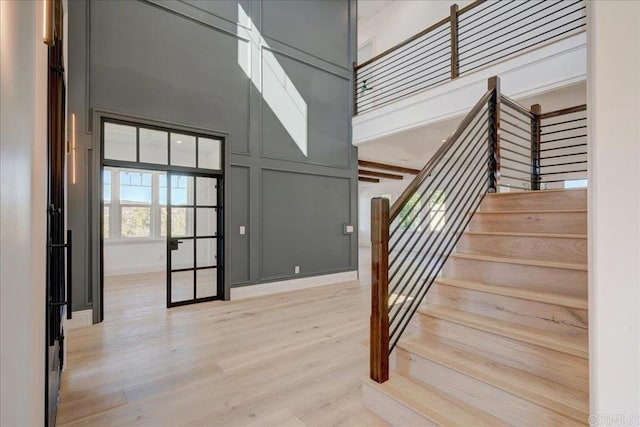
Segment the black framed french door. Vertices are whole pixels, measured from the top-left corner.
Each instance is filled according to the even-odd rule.
[[[138,200],[137,204],[146,203],[155,213],[137,223],[143,227],[132,235],[123,229],[123,210],[106,203],[103,196],[100,203],[101,238],[100,243],[100,304],[101,320],[104,313],[103,301],[104,289],[104,247],[106,238],[127,239],[141,235],[159,240],[166,238],[166,308],[182,305],[219,299],[224,299],[224,222],[223,207],[224,195],[225,135],[189,129],[181,126],[169,127],[143,119],[137,120],[109,113],[100,116],[100,146],[101,158],[98,182],[104,193],[106,187],[111,187],[112,182],[105,182],[103,174],[105,168],[126,169],[141,171],[153,171],[161,175],[151,186],[154,195],[159,188],[159,199]],[[109,218],[116,214],[120,220],[111,225],[119,225],[119,232],[108,236],[105,227],[105,208],[109,213]],[[130,202],[141,195],[128,194],[134,198],[127,201],[129,207],[133,206]],[[158,222],[160,231],[157,236],[149,230],[156,230]],[[119,197],[119,207],[123,206],[123,199]],[[140,187],[150,183],[139,182]],[[120,191],[123,184],[120,180]]]
[[[47,242],[46,265],[46,306],[45,395],[45,425],[54,426],[56,422],[58,401],[62,368],[64,364],[64,352],[65,338],[63,324],[65,309],[67,319],[71,319],[71,230],[66,230],[65,217],[65,168],[67,149],[65,142],[66,104],[66,94],[62,31],[63,6],[61,1],[57,0],[49,4],[53,17],[53,42],[48,48],[48,92],[47,107],[48,113],[47,150]]]
[[[193,172],[189,173],[168,171],[167,176],[167,297],[167,308],[219,299],[223,299],[224,291],[224,269],[222,263],[224,256],[223,216],[222,212],[224,196],[223,194],[222,175]]]

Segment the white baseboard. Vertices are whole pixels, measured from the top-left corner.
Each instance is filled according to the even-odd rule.
[[[145,265],[140,265],[125,267],[105,268],[104,273],[105,277],[110,276],[116,276],[136,274],[140,274],[162,272],[166,272],[166,264],[147,264]]]
[[[93,318],[92,309],[87,310],[76,311],[72,312],[72,319],[64,319],[64,325],[63,325],[65,329],[72,329],[93,325]]]
[[[354,271],[323,275],[288,280],[240,287],[230,289],[230,299],[235,300],[254,297],[267,295],[284,292],[344,282],[353,281],[358,279],[358,273],[355,269]]]

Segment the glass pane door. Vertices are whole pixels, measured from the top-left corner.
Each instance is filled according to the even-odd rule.
[[[167,214],[168,218],[167,249],[167,307],[206,301],[222,298],[222,290],[221,269],[218,262],[218,255],[221,251],[222,237],[218,231],[222,229],[222,215],[219,215],[219,177],[206,175],[169,172],[168,177]]]

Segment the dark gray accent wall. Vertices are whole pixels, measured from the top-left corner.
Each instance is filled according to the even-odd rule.
[[[261,260],[261,280],[274,280],[290,278],[294,266],[299,265],[307,274],[319,274],[337,269],[348,270],[351,266],[351,235],[344,235],[342,224],[350,223],[352,213],[350,204],[351,196],[350,179],[346,177],[326,176],[278,170],[263,169],[261,182],[262,186],[262,211],[260,227],[262,235],[260,248]],[[285,211],[281,206],[288,206]]]
[[[78,182],[69,188],[69,227],[74,230],[74,311],[99,306],[99,143],[97,117],[110,116],[219,133],[226,136],[226,288],[357,269],[357,235],[343,235],[343,224],[357,225],[357,151],[351,144],[351,64],[355,54],[355,0],[266,0],[212,1],[197,0],[109,1],[82,0],[69,2],[69,112],[78,116]],[[301,148],[300,135],[282,115],[293,113],[305,118],[306,156]],[[239,227],[246,226],[247,235],[240,236]],[[300,265],[300,275],[294,275],[294,265]]]

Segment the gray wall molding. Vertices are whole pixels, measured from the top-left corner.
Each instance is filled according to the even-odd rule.
[[[343,221],[335,223],[336,228],[330,231],[335,232],[345,239],[349,239],[349,245],[353,245],[354,241],[357,237],[355,234],[344,236],[342,232],[342,223],[352,223],[356,220],[357,214],[353,209],[357,204],[353,202],[357,199],[357,190],[354,198],[353,187],[349,185],[353,177],[347,176],[337,176],[333,174],[300,170],[293,170],[289,168],[281,167],[260,167],[260,182],[261,190],[259,202],[262,211],[264,211],[265,193],[268,193],[264,187],[265,179],[265,174],[272,173],[278,173],[284,175],[299,175],[298,179],[303,176],[321,179],[339,180],[347,184],[347,193],[347,197],[352,203],[346,203],[347,211]],[[269,275],[264,272],[265,261],[264,256],[272,250],[263,248],[265,230],[269,230],[269,224],[265,224],[265,217],[263,214],[260,218],[259,236],[260,256],[260,273],[258,283],[265,283],[295,278],[308,277],[318,275],[318,271],[313,271],[309,273],[303,272],[300,274],[294,275],[292,270],[289,274]],[[351,250],[348,255],[349,260],[348,265],[342,268],[328,269],[323,269],[321,274],[326,274],[357,270],[357,260],[355,263]],[[301,189],[303,186],[294,176],[291,176],[292,183],[292,188]],[[318,244],[313,238],[306,242],[306,247],[313,247]],[[280,251],[286,250],[285,235],[283,234],[283,244]],[[313,193],[307,185],[302,192],[307,193]],[[328,228],[323,227],[321,232],[326,233]],[[291,224],[288,220],[283,222],[287,224]],[[326,211],[321,214],[326,216]],[[296,250],[301,250],[298,246]],[[311,223],[307,226],[313,226]],[[292,252],[290,257],[293,258]]]
[[[251,58],[252,75],[262,66],[256,62],[267,49],[278,59],[303,96],[312,116],[308,126],[308,157],[303,157],[277,116],[263,100],[261,90],[243,72],[238,61],[238,43],[248,43],[247,27],[238,22],[236,2],[201,3],[191,0],[112,2],[82,0],[69,3],[69,111],[78,117],[78,149],[87,155],[78,159],[79,176],[87,178],[69,189],[69,227],[81,234],[74,248],[74,310],[92,308],[99,317],[99,258],[100,154],[100,132],[93,132],[103,117],[119,118],[142,124],[152,124],[225,136],[225,173],[226,297],[230,288],[357,269],[357,237],[337,233],[345,220],[357,226],[357,149],[351,145],[351,75],[349,59],[355,54],[355,0],[303,1],[292,10],[288,2],[270,2],[266,7],[261,0],[239,0],[264,39],[258,55]],[[300,219],[294,215],[315,215],[300,199],[310,195],[300,191],[299,179],[323,205],[336,204],[331,214],[296,230],[296,235],[282,243],[287,254],[305,253],[301,275],[294,275],[285,259],[264,257],[265,236],[270,248],[279,243],[263,228],[284,229],[287,218]],[[317,255],[306,250],[302,242],[321,236]],[[275,25],[274,13],[283,13],[284,22],[264,33],[264,25]],[[307,26],[299,22],[314,23],[318,16],[328,17],[328,21]],[[237,226],[247,225],[247,235],[241,238]],[[284,18],[295,12],[301,22]],[[348,40],[338,40],[334,34],[348,34]],[[263,20],[264,7],[270,15]],[[314,262],[316,255],[326,260]]]

